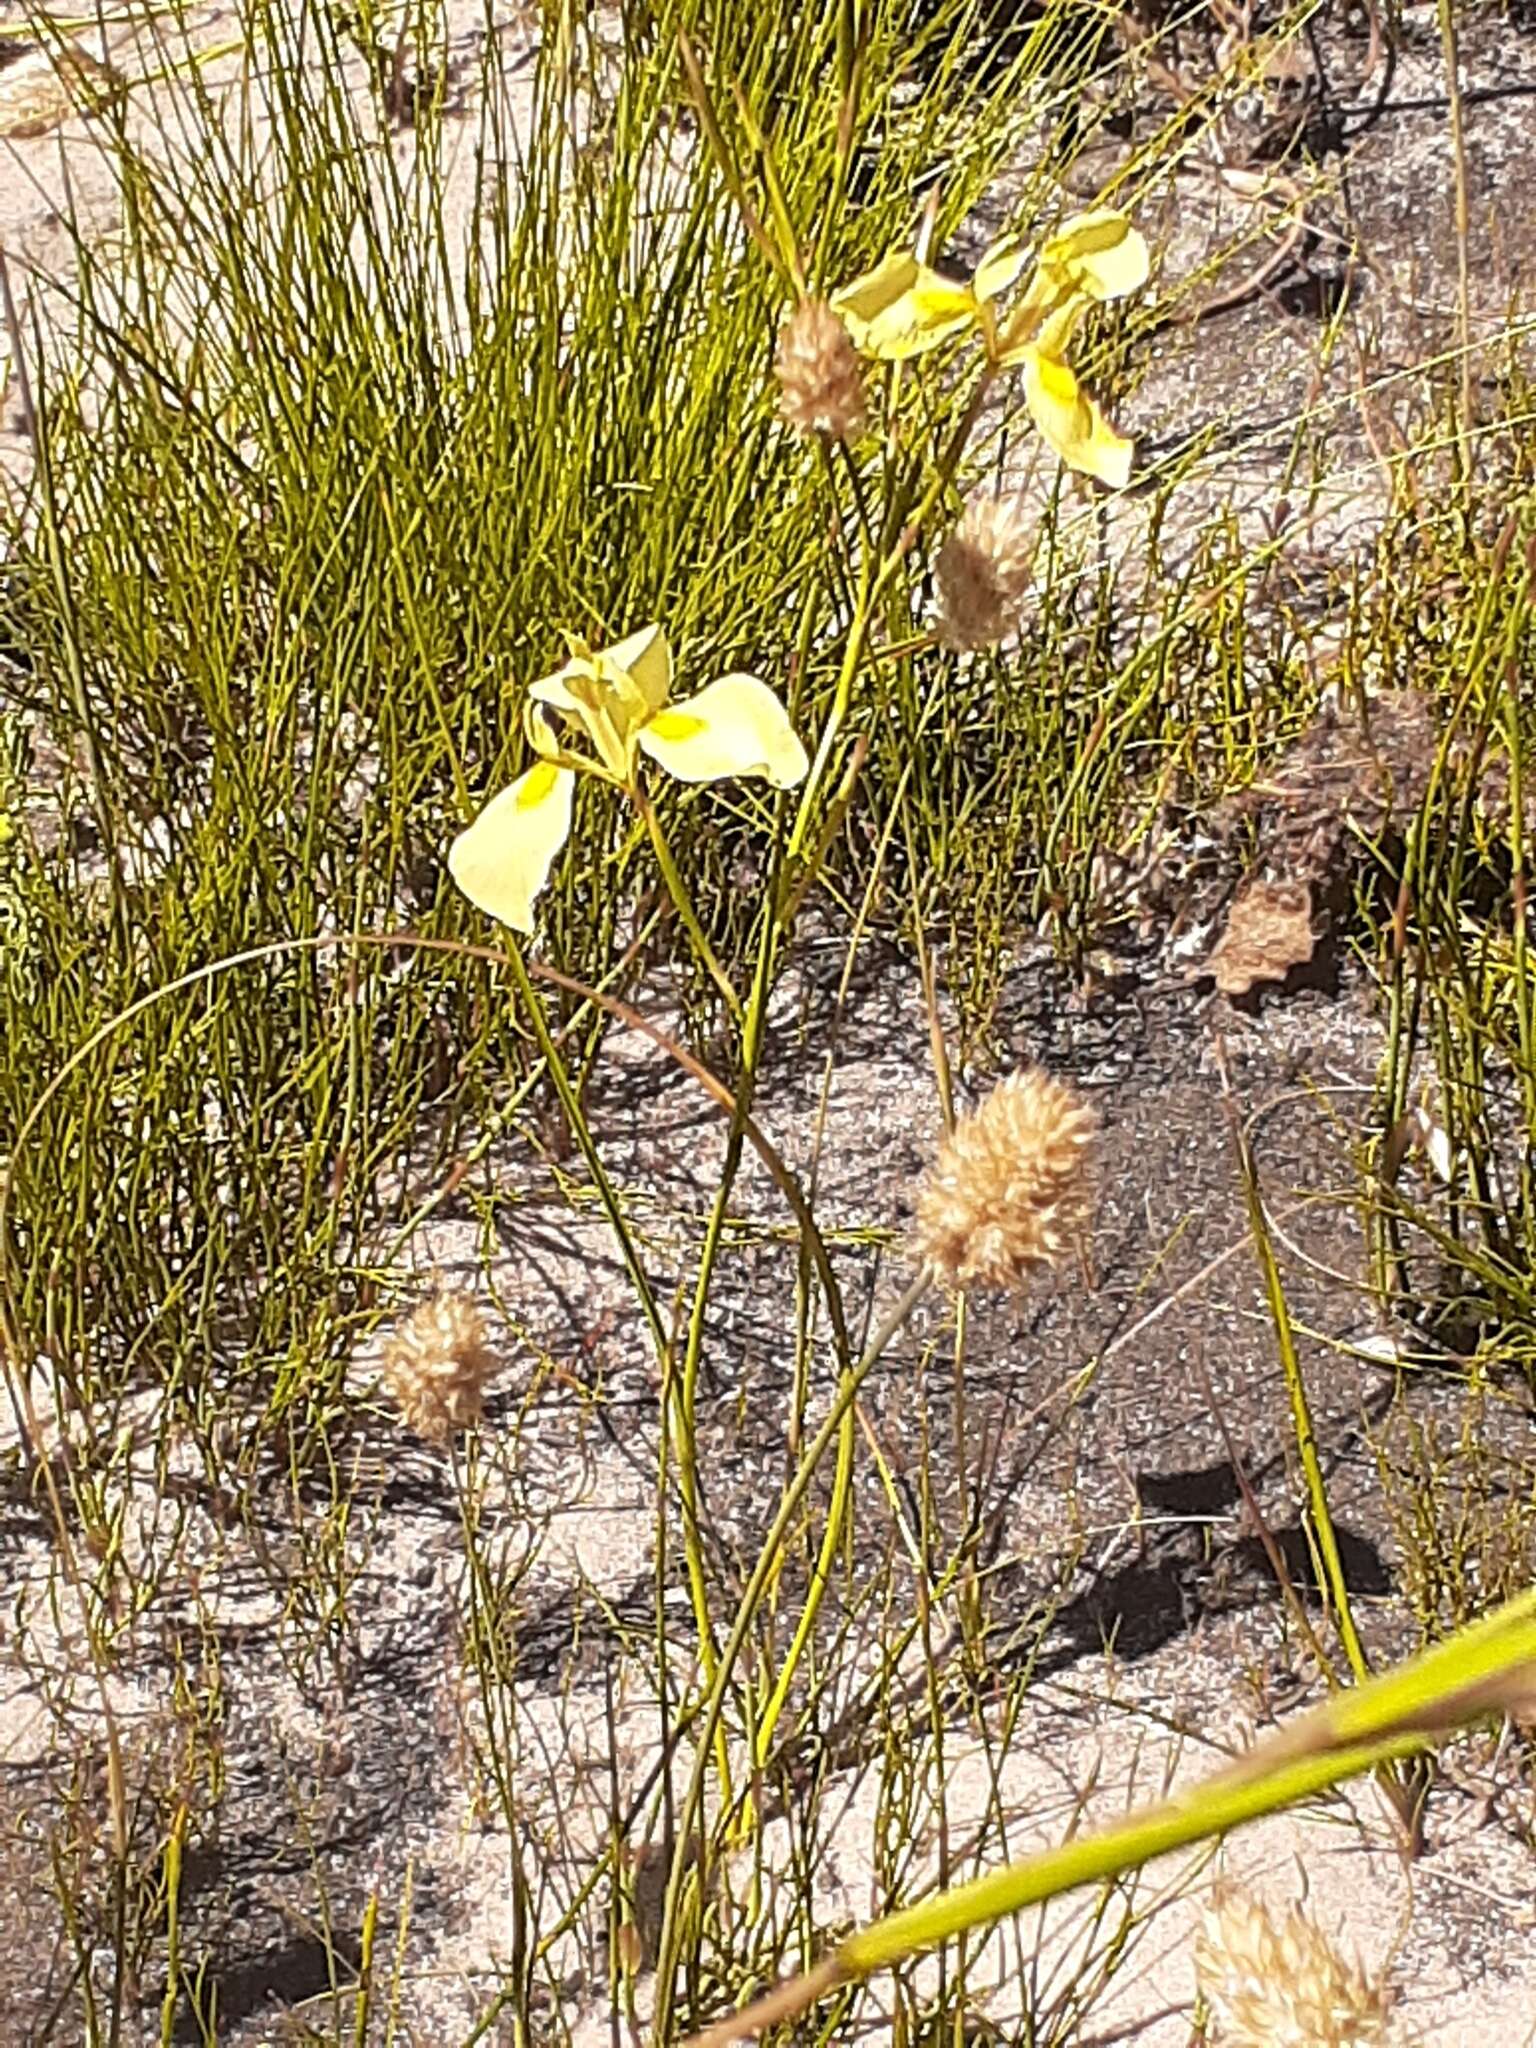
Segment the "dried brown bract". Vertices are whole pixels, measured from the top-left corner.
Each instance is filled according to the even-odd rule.
[[[1347,1963],[1299,1905],[1291,1905],[1281,1920],[1248,1894],[1231,1892],[1219,1896],[1205,1915],[1194,1946],[1198,1981],[1216,2027],[1213,2040],[1224,2048],[1383,2048],[1390,2038],[1390,1997],[1385,1987],[1372,1981],[1358,1964]]]
[[[995,497],[972,499],[940,549],[934,566],[938,593],[937,636],[945,646],[962,651],[996,646],[1013,628],[1031,582],[1036,542],[1035,530],[1014,501]]]
[[[1308,881],[1293,879],[1274,881],[1256,879],[1246,883],[1232,903],[1225,930],[1199,973],[1212,976],[1223,995],[1244,994],[1260,983],[1283,981],[1292,968],[1311,959],[1317,942],[1312,927],[1312,893]]]
[[[1336,705],[1322,714],[1288,747],[1269,775],[1220,809],[1217,822],[1229,827],[1252,818],[1263,857],[1291,872],[1320,879],[1335,867],[1342,842],[1352,830],[1374,840],[1391,828],[1402,829],[1424,800],[1441,740],[1435,701],[1423,691],[1403,689],[1377,693],[1361,708]]]
[[[780,387],[780,408],[783,418],[803,435],[824,434],[847,443],[863,431],[866,413],[861,367],[851,340],[839,316],[822,300],[807,297],[796,306],[779,329],[774,368]]]
[[[486,1342],[484,1322],[478,1306],[464,1293],[443,1290],[433,1295],[397,1325],[383,1347],[383,1372],[406,1425],[427,1441],[442,1444],[480,1418],[485,1389],[500,1369],[500,1361]]]
[[[915,1253],[952,1286],[1020,1290],[1043,1270],[1058,1265],[1085,1229],[1092,1212],[1092,1149],[1097,1130],[1097,1117],[1071,1087],[1036,1068],[1006,1076],[975,1111],[959,1118],[943,1140],[919,1194],[913,1240]]]

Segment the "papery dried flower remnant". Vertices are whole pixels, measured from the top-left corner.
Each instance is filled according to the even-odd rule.
[[[500,1361],[487,1344],[483,1318],[477,1305],[464,1293],[444,1290],[423,1302],[395,1327],[383,1348],[383,1372],[407,1426],[428,1441],[441,1444],[480,1419],[485,1389],[500,1369]]]
[[[1242,995],[1263,982],[1283,982],[1291,969],[1311,960],[1317,943],[1312,926],[1312,892],[1306,879],[1291,878],[1275,881],[1256,879],[1247,882],[1233,901],[1224,933],[1196,975],[1210,975],[1223,995]]]
[[[860,361],[844,323],[825,301],[806,297],[788,315],[780,328],[774,364],[781,392],[780,407],[784,420],[807,437],[821,432],[846,443],[861,434],[867,417]]]
[[[976,1110],[959,1118],[939,1146],[936,1159],[920,1190],[913,1240],[916,1255],[952,1286],[1015,1290],[1062,1261],[1087,1225],[1092,1211],[1092,1149],[1097,1130],[1097,1117],[1072,1088],[1037,1068],[1006,1076]]]
[[[1355,1963],[1347,1963],[1299,1904],[1290,1905],[1282,1921],[1246,1892],[1220,1893],[1206,1913],[1194,1944],[1197,1979],[1215,2025],[1212,2040],[1223,2048],[1383,2048],[1391,2039],[1389,1992]]]
[[[972,499],[940,549],[934,568],[938,592],[937,634],[943,645],[961,652],[995,646],[1012,630],[1031,581],[1036,541],[1034,529],[1013,501],[996,497]]]

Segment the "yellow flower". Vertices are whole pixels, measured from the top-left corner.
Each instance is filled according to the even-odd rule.
[[[1004,238],[985,253],[969,283],[943,277],[911,255],[896,253],[831,300],[862,352],[892,361],[908,360],[971,328],[980,332],[993,365],[1023,369],[1025,401],[1041,435],[1067,465],[1120,489],[1128,482],[1133,444],[1112,431],[1095,402],[1082,388],[1066,354],[1078,324],[1092,305],[1127,295],[1144,285],[1150,268],[1146,241],[1121,212],[1101,208],[1072,217],[1040,247],[1033,276],[1018,306],[1000,323],[991,302],[1017,280],[1029,258],[1016,237]]]
[[[1029,257],[1015,237],[998,242],[983,255],[969,283],[945,277],[911,255],[893,251],[873,270],[833,295],[831,302],[860,351],[887,361],[902,361],[921,354],[973,326],[988,332],[990,302],[1017,279]]]
[[[576,774],[586,773],[626,788],[634,784],[637,754],[642,752],[675,778],[692,784],[755,775],[778,787],[792,787],[807,773],[807,756],[776,696],[754,676],[733,672],[678,704],[671,703],[672,657],[664,632],[656,624],[596,652],[572,638],[570,659],[560,670],[530,686],[527,733],[540,759],[505,790],[497,794],[451,845],[448,866],[459,887],[480,909],[525,935],[533,930],[533,904],[569,834]],[[569,751],[551,731],[544,712],[554,712],[570,732],[588,742],[596,759]]]
[[[1049,286],[1060,296],[1073,291],[1100,302],[1129,295],[1145,285],[1150,268],[1146,241],[1124,215],[1113,209],[1100,208],[1072,217],[1042,245],[1031,293]]]
[[[1129,481],[1133,444],[1112,430],[1095,401],[1083,390],[1066,354],[1079,323],[1091,305],[1130,294],[1145,283],[1150,265],[1145,240],[1120,213],[1101,209],[1075,217],[1042,246],[1035,276],[1020,303],[997,336],[995,359],[1000,366],[1023,368],[1025,401],[1040,434],[1068,466],[1119,489]]]

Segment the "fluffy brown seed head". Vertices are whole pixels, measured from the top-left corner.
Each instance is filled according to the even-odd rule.
[[[1206,1914],[1195,1941],[1196,1974],[1217,2029],[1213,2039],[1225,2048],[1382,2048],[1390,2039],[1389,1994],[1356,1964],[1347,1963],[1299,1905],[1291,1904],[1282,1920],[1245,1892],[1221,1893]]]
[[[786,318],[779,332],[775,361],[782,417],[797,431],[807,436],[822,433],[846,442],[856,437],[864,427],[866,416],[862,375],[857,355],[843,322],[826,302],[807,297]]]
[[[1036,1068],[1006,1076],[973,1113],[962,1116],[944,1139],[919,1194],[913,1242],[915,1253],[952,1286],[1012,1290],[1026,1286],[1041,1270],[1058,1265],[1088,1223],[1092,1205],[1092,1146],[1097,1127],[1095,1115],[1071,1087]]]
[[[937,632],[942,644],[957,650],[974,650],[996,645],[1012,630],[1031,581],[1036,533],[1014,500],[979,496],[968,501],[960,519],[939,550],[935,565],[938,599]]]
[[[485,1388],[500,1369],[500,1362],[486,1343],[483,1319],[477,1305],[463,1292],[439,1291],[412,1311],[392,1332],[383,1350],[383,1371],[406,1425],[427,1440],[441,1444],[480,1418]]]

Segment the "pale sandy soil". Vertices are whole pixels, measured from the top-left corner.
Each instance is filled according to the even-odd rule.
[[[997,1727],[960,1717],[948,1731],[942,1798],[955,1842],[987,1802],[986,1737],[1014,1852],[1200,1776],[1316,1689],[1307,1659],[1287,1634],[1238,1506],[1165,1506],[1220,1476],[1222,1445],[1193,1367],[1204,1359],[1274,1529],[1293,1554],[1298,1493],[1287,1459],[1284,1397],[1234,1202],[1229,1157],[1205,1053],[1221,1025],[1245,1107],[1269,1106],[1261,1161],[1274,1203],[1342,1182],[1344,1131],[1320,1105],[1368,1072],[1375,1029],[1357,993],[1284,997],[1254,1023],[1178,991],[1073,1017],[1037,969],[1012,979],[1009,1043],[1075,1072],[1106,1119],[1110,1189],[1095,1236],[1098,1285],[977,1317],[966,1383],[974,1430],[997,1447],[988,1490],[999,1613],[1016,1613],[1040,1675],[1000,1758]],[[511,1957],[510,1843],[488,1811],[474,1750],[484,1725],[455,1650],[466,1589],[452,1493],[440,1458],[405,1443],[382,1408],[357,1433],[356,1573],[344,1669],[299,1674],[279,1661],[289,1518],[273,1471],[271,1555],[259,1559],[206,1501],[193,1501],[160,1595],[114,1692],[137,1772],[169,1768],[169,1646],[177,1636],[218,1642],[227,1703],[223,1808],[188,1877],[184,1936],[225,1987],[229,2043],[267,2043],[277,2011],[324,1992],[311,1928],[321,1885],[344,1954],[370,1888],[395,1913],[408,1862],[415,1885],[404,2002],[413,2041],[453,2039],[486,2011]],[[523,1674],[509,1755],[521,1814],[550,1905],[570,1896],[606,1835],[610,1774],[635,1798],[656,1770],[659,1721],[645,1666],[602,1615],[643,1619],[650,1597],[657,1418],[643,1335],[603,1227],[542,1193],[519,1146],[493,1162],[499,1186],[528,1186],[485,1263],[469,1222],[437,1221],[415,1249],[422,1277],[462,1278],[504,1305],[510,1372],[486,1433],[490,1543],[526,1560],[515,1607]],[[1532,1799],[1479,1737],[1447,1752],[1418,1862],[1403,1865],[1385,1809],[1367,1789],[1258,1826],[1230,1843],[1219,1866],[1171,1858],[1131,1892],[1146,1921],[1068,2039],[1185,2048],[1193,1991],[1188,1934],[1218,1868],[1252,1878],[1276,1901],[1308,1894],[1323,1925],[1391,1976],[1408,2041],[1473,2044],[1491,2022],[1526,2040],[1536,2005]],[[1359,1270],[1349,1210],[1326,1204],[1288,1222],[1288,1271],[1350,1570],[1374,1655],[1406,1645],[1392,1533],[1381,1520],[1369,1440],[1454,1412],[1454,1397],[1426,1382],[1395,1421],[1382,1414],[1387,1375],[1330,1347],[1371,1334],[1360,1295],[1329,1275]],[[886,973],[848,1011],[824,1138],[823,1210],[844,1227],[898,1228],[933,1117],[917,988]],[[709,1341],[703,1460],[715,1522],[749,1549],[771,1506],[788,1372],[773,1304],[790,1278],[783,1244],[749,1239],[729,1255]],[[720,1134],[646,1047],[618,1037],[593,1107],[667,1285],[695,1244]],[[41,1521],[14,1501],[2,1520],[6,1578],[27,1638],[10,1644],[0,1700],[9,1799],[24,1810],[57,1770],[61,1724],[89,1740],[92,1691],[48,1616],[49,1545]],[[824,1924],[847,1926],[881,1909],[873,1846],[891,1763],[854,1756],[827,1781],[815,1890]],[[1036,1971],[1035,2014],[1052,2012],[1107,1936],[1071,1901],[974,1948],[971,1981],[999,2024],[1018,2023],[1020,1956]],[[872,1383],[869,1412],[897,1469],[915,1469],[918,1418],[944,1444],[947,1376],[925,1351],[938,1303]],[[600,1904],[549,1959],[582,2040],[607,2037]],[[781,1066],[767,1080],[764,1119],[792,1163],[807,1165],[814,1107],[789,1014]],[[167,1545],[166,1502],[148,1468],[126,1539],[148,1558]],[[843,1258],[850,1299],[887,1298],[902,1276],[898,1254]],[[609,1431],[541,1359],[600,1376]],[[1094,1354],[1106,1361],[1090,1394],[1066,1400],[1063,1385]],[[768,1829],[767,1871],[795,1836],[792,1814]],[[749,1173],[742,1208],[772,1222],[771,1196]],[[670,1606],[674,1657],[690,1657],[686,1605]],[[934,1867],[937,1780],[915,1868]],[[1066,1502],[1083,1542],[1075,1565],[1060,1551]],[[884,1526],[872,1479],[859,1498],[866,1531]],[[66,1680],[50,1715],[40,1673]],[[721,1886],[741,1897],[750,1872],[731,1869]],[[857,1568],[856,1585],[879,1566],[879,1541]]]

